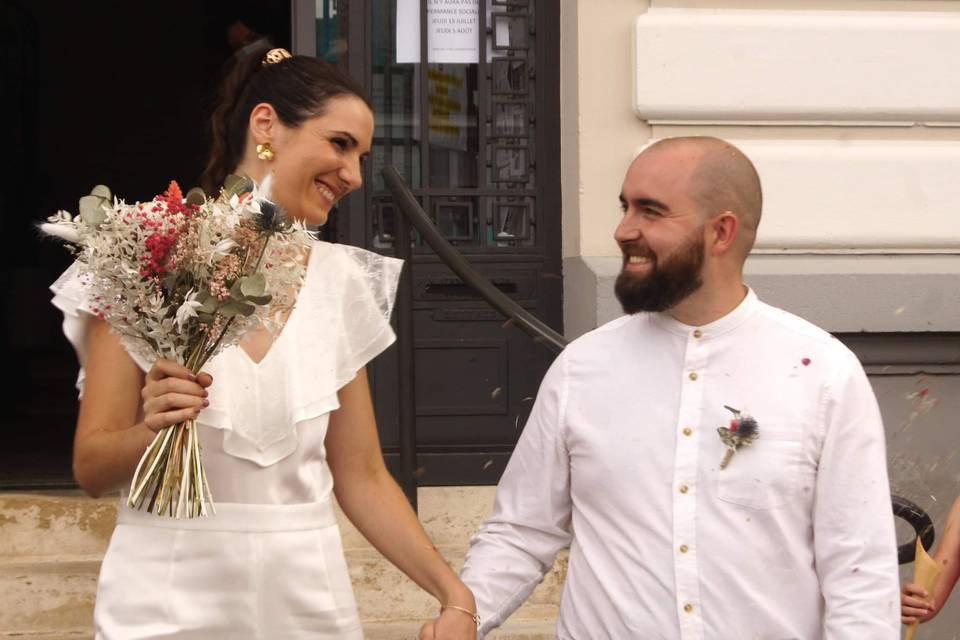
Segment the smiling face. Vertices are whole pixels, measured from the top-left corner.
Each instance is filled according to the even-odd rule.
[[[698,151],[678,146],[677,148],[651,150],[642,154],[631,164],[624,181],[620,197],[623,217],[614,234],[623,255],[623,268],[616,281],[615,292],[625,312],[662,311],[672,308],[703,286],[703,268],[705,257],[705,218],[690,194],[691,177],[699,159]]]
[[[332,208],[347,194],[362,186],[362,162],[370,152],[374,127],[373,115],[363,100],[351,95],[332,97],[327,103],[323,115],[307,119],[298,127],[288,127],[278,122],[274,124],[269,141],[276,157],[268,166],[273,175],[272,197],[285,208],[290,216],[318,226],[325,224]]]

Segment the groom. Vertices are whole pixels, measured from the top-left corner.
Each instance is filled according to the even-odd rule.
[[[752,162],[731,144],[714,138],[674,138],[655,143],[636,158],[627,171],[620,196],[624,216],[614,235],[624,256],[615,290],[626,315],[576,340],[558,357],[543,381],[532,413],[499,486],[493,513],[473,539],[461,577],[476,594],[483,635],[500,625],[527,597],[551,567],[559,549],[571,547],[557,630],[560,640],[705,639],[893,640],[898,637],[898,573],[881,419],[871,387],[856,357],[827,333],[797,317],[763,303],[742,282],[743,265],[753,245],[761,215],[762,193]],[[420,637],[432,638],[431,622]]]

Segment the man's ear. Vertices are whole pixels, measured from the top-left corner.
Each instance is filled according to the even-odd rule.
[[[710,232],[708,239],[709,247],[712,254],[717,256],[729,253],[733,248],[741,231],[740,221],[737,215],[731,211],[724,211],[710,220],[708,223],[708,228]]]

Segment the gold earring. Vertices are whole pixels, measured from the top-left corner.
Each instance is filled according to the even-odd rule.
[[[270,143],[266,143],[262,144],[259,144],[256,146],[257,156],[260,160],[268,161],[268,162],[273,160],[275,156],[275,153],[272,149]]]

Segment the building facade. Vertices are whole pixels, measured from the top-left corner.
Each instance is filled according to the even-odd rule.
[[[399,214],[379,170],[395,166],[444,237],[502,292],[572,339],[620,315],[612,286],[622,261],[612,235],[620,217],[618,195],[626,166],[648,143],[675,135],[714,135],[733,141],[755,161],[765,187],[765,210],[755,251],[747,263],[747,281],[765,301],[803,316],[838,336],[861,356],[880,401],[887,432],[892,490],[928,511],[939,530],[950,503],[960,494],[960,445],[955,416],[960,414],[960,128],[960,4],[950,0],[434,0],[422,7],[416,0],[265,0],[257,5],[281,21],[240,19],[251,42],[261,37],[345,67],[368,89],[376,112],[377,130],[363,190],[349,198],[325,233],[327,238],[393,254]],[[48,247],[6,258],[5,276],[41,320],[12,332],[9,357],[29,363],[32,377],[17,394],[26,399],[39,386],[52,401],[39,411],[36,400],[20,403],[10,425],[37,424],[34,437],[16,440],[0,474],[0,601],[0,637],[21,633],[86,633],[96,569],[114,517],[109,501],[86,502],[72,491],[68,465],[74,410],[73,355],[58,334],[58,319],[39,293],[54,273]],[[457,525],[434,531],[453,558],[459,557],[483,509],[463,511],[464,502],[486,505],[518,435],[551,353],[510,327],[415,237],[412,264],[419,483],[431,487],[425,509]],[[49,0],[24,13],[6,12],[18,26],[20,58],[9,58],[4,82],[22,97],[20,135],[34,169],[6,201],[4,216],[27,202],[31,186],[48,179],[77,196],[90,180],[145,190],[144,182],[114,171],[125,137],[105,127],[98,139],[104,158],[83,169],[53,157],[60,115],[48,106],[74,89],[46,77],[41,42],[56,41],[68,3]],[[385,456],[397,468],[399,435],[396,352],[388,352],[374,365],[372,378]],[[422,615],[427,605],[413,597],[405,612],[389,611],[377,602],[379,568],[359,541],[350,565],[370,616],[382,621]],[[526,615],[547,621],[556,607],[562,561]],[[952,606],[917,636],[937,639],[960,626],[960,602]],[[30,246],[29,222],[73,202],[57,196],[10,227]],[[116,7],[95,18],[127,25],[161,18]],[[185,27],[181,45],[199,56],[212,31]],[[208,51],[191,85],[199,91],[223,61]],[[200,166],[193,160],[177,169],[189,185]],[[198,12],[196,3],[183,2],[182,13]],[[146,140],[152,116],[140,118]],[[911,539],[906,526],[898,529],[902,543]],[[188,153],[163,157],[171,166]]]

